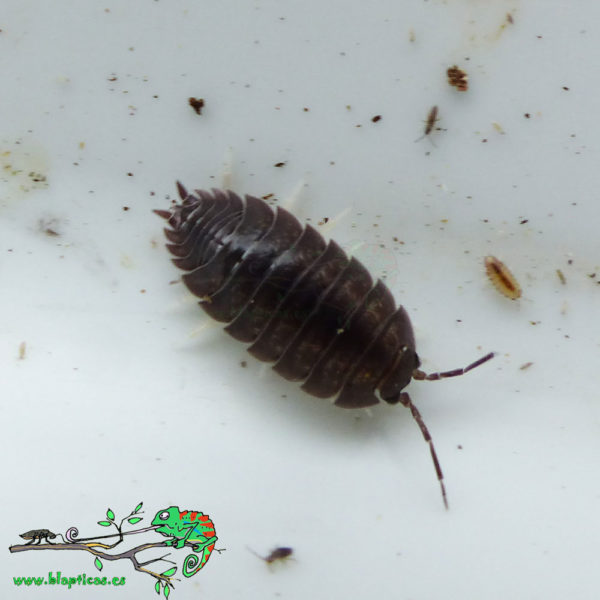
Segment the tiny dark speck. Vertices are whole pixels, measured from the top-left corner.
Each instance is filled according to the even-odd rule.
[[[374,123],[375,123],[381,120],[381,115],[375,115],[377,116],[372,117],[371,121]]]
[[[520,221],[520,224],[526,224],[528,221],[528,219],[523,219],[525,220]]]
[[[123,206],[122,209],[123,211],[127,211],[131,208],[127,206]]]
[[[274,167],[281,167],[285,166],[286,162],[279,162],[274,164]]]
[[[128,171],[127,176],[132,177],[133,175],[133,173],[131,172],[129,172]]]
[[[525,113],[524,116],[525,118],[529,119],[531,117],[530,113]]]
[[[569,91],[569,87],[565,86],[563,86],[562,89],[566,91]]]

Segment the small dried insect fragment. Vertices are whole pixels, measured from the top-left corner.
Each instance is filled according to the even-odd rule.
[[[460,91],[468,91],[468,77],[467,73],[456,65],[455,65],[447,69],[447,73],[448,81],[449,85],[455,87]]]
[[[566,285],[566,278],[564,274],[561,269],[556,269],[556,273],[562,285]]]
[[[435,124],[438,120],[437,116],[438,114],[438,109],[437,105],[431,108],[428,114],[427,118],[425,122],[425,127],[423,135],[414,141],[416,142],[431,134],[434,128]]]
[[[486,256],[484,261],[486,272],[490,280],[499,292],[510,299],[515,300],[521,297],[521,289],[517,281],[506,265],[501,261],[495,257],[491,256]]]
[[[531,367],[534,363],[532,362],[527,362],[522,365],[521,364],[520,370],[525,370]]]
[[[189,105],[191,106],[196,113],[196,114],[201,115],[205,102],[203,98],[199,98],[191,97],[188,100]]]
[[[251,548],[247,547],[249,551],[253,553],[256,556],[264,561],[268,564],[272,564],[277,561],[283,561],[291,557],[293,553],[293,549],[290,547],[277,547],[272,550],[267,556],[262,556],[257,553],[253,550]]]

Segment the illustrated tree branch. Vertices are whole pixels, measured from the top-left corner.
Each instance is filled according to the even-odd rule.
[[[98,558],[108,561],[114,561],[127,559],[131,562],[135,570],[143,572],[172,587],[173,587],[172,581],[173,577],[164,575],[151,570],[145,567],[157,561],[166,560],[164,556],[143,562],[139,561],[136,556],[140,552],[153,548],[166,547],[166,542],[160,541],[161,542],[148,543],[135,547],[118,554],[109,554],[101,549],[111,547],[98,543],[80,543],[48,544],[30,545],[28,544],[16,545],[9,547],[9,551],[13,553],[25,551],[50,550],[75,550],[88,552]]]

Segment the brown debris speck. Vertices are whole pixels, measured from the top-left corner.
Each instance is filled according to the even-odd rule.
[[[283,162],[279,162],[274,164],[274,167],[278,167],[278,168],[282,167],[286,165],[286,163],[284,160]]]
[[[199,98],[191,97],[188,100],[189,105],[191,106],[196,113],[196,114],[201,115],[202,111],[202,108],[205,106],[205,102],[203,98]]]
[[[566,285],[566,278],[564,274],[560,269],[556,269],[556,273],[562,285]]]
[[[375,123],[381,120],[381,115],[375,115],[377,116],[372,117],[371,121],[374,123]]]
[[[455,87],[459,91],[463,91],[463,92],[468,90],[468,77],[467,73],[456,65],[448,68],[447,71],[447,76],[449,85]]]

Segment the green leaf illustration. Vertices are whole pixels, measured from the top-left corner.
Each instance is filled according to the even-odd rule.
[[[135,524],[143,520],[143,518],[137,517],[133,517],[126,520],[131,524]]]
[[[142,507],[143,506],[143,502],[140,502],[136,508],[135,508],[133,512],[135,513],[139,512],[139,511]]]
[[[155,590],[157,594],[160,594],[160,581],[157,580],[156,584],[155,585]]]
[[[103,564],[101,560],[97,557],[96,557],[94,561],[94,564],[99,571],[101,571],[103,567]]]
[[[112,523],[108,521],[99,521],[98,524],[104,527],[108,527],[112,525]]]
[[[174,575],[177,570],[177,567],[173,567],[162,573],[160,574],[167,577]]]
[[[164,594],[165,598],[168,598],[170,594],[170,589],[168,585],[165,585],[164,590]]]
[[[113,520],[114,520],[115,516],[113,512],[109,507],[108,509],[106,515],[108,519]]]

